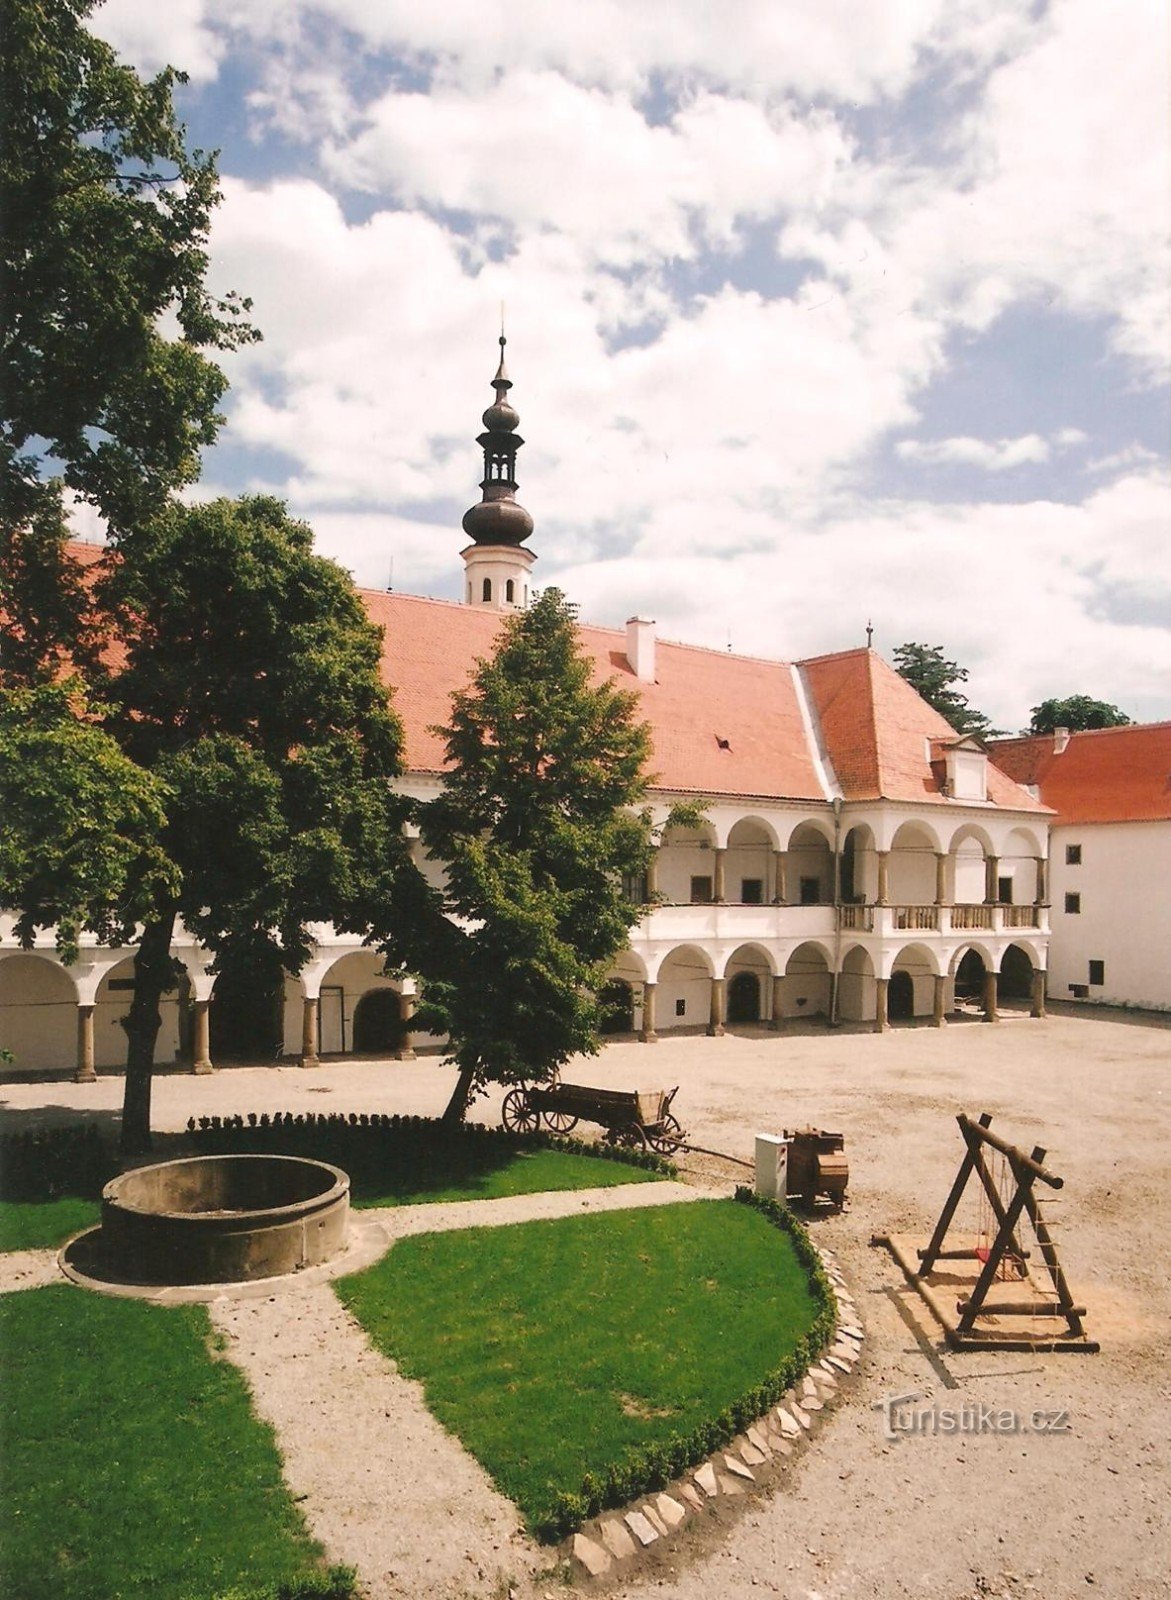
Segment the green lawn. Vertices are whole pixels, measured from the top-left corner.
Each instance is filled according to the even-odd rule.
[[[558,1491],[577,1492],[585,1472],[600,1473],[626,1451],[692,1431],[765,1379],[807,1332],[819,1311],[790,1239],[755,1211],[728,1200],[415,1237],[401,1242],[378,1264],[335,1285],[342,1298],[380,1348],[424,1384],[428,1405],[477,1457],[534,1527],[540,1524]]]
[[[9,1251],[58,1247],[74,1234],[100,1221],[100,1205],[98,1201],[68,1196],[48,1201],[0,1201],[0,1251]]]
[[[543,1192],[606,1187],[657,1180],[659,1175],[633,1166],[590,1156],[548,1149],[524,1150],[506,1149],[464,1139],[445,1148],[403,1147],[392,1162],[353,1163],[350,1170],[353,1203],[357,1208],[494,1198]]]
[[[0,1593],[13,1600],[206,1600],[237,1584],[244,1592],[321,1573],[318,1553],[285,1489],[271,1431],[253,1417],[245,1384],[235,1368],[208,1353],[209,1321],[202,1306],[162,1307],[56,1286],[0,1296],[0,1349],[5,1371],[0,1427],[5,1490],[0,1516]]]

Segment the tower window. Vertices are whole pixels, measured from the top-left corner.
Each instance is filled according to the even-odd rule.
[[[508,603],[512,603],[514,600],[515,587],[513,579],[506,580],[506,591],[505,598]]]
[[[1064,909],[1067,914],[1080,914],[1081,910],[1081,898],[1080,893],[1066,893],[1064,897]]]
[[[491,602],[492,598],[492,582],[490,578],[484,578],[482,586],[482,602]]]

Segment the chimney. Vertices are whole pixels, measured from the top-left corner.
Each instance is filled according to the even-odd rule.
[[[1057,727],[1054,731],[1053,752],[1055,756],[1062,755],[1070,742],[1070,730],[1066,727]]]
[[[655,682],[655,620],[635,616],[626,622],[626,655],[629,666],[639,680],[650,683]]]

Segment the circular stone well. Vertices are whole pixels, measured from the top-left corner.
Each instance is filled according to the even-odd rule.
[[[282,1275],[329,1261],[345,1246],[349,1208],[350,1177],[336,1166],[310,1159],[275,1155],[219,1155],[182,1159],[131,1170],[113,1179],[103,1190],[101,1229],[96,1241],[105,1270],[126,1283],[185,1285],[249,1281]]]

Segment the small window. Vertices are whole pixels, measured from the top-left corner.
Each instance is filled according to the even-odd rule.
[[[1076,999],[1084,999],[1088,998],[1088,986],[1081,984],[1070,984],[1068,987],[1071,995]]]
[[[758,878],[742,879],[741,886],[741,903],[746,904],[758,905],[763,903],[763,880]]]
[[[692,876],[690,880],[690,897],[691,903],[711,903],[713,899],[713,882],[711,876]]]
[[[684,1017],[686,1013],[686,999],[680,998],[675,1001],[675,1017]]]
[[[1072,915],[1080,914],[1081,908],[1080,897],[1080,893],[1071,893],[1067,892],[1064,897],[1064,908],[1066,913]]]
[[[1067,844],[1065,848],[1065,861],[1067,865],[1082,865],[1082,847],[1079,842],[1078,844]]]
[[[482,588],[482,600],[485,602],[491,602],[492,598],[492,582],[490,578],[484,578]]]
[[[1103,986],[1105,981],[1104,972],[1104,961],[1091,959],[1088,963],[1088,981],[1091,986]]]
[[[998,877],[997,899],[1000,905],[1013,905],[1013,877]]]
[[[622,892],[624,900],[629,903],[643,906],[649,902],[647,875],[644,871],[640,873],[623,873],[622,878]]]
[[[801,876],[799,887],[799,900],[801,905],[810,905],[820,903],[820,879],[816,877],[809,877]]]
[[[515,586],[513,579],[506,580],[506,595],[505,593],[506,602],[513,603],[514,599]]]

